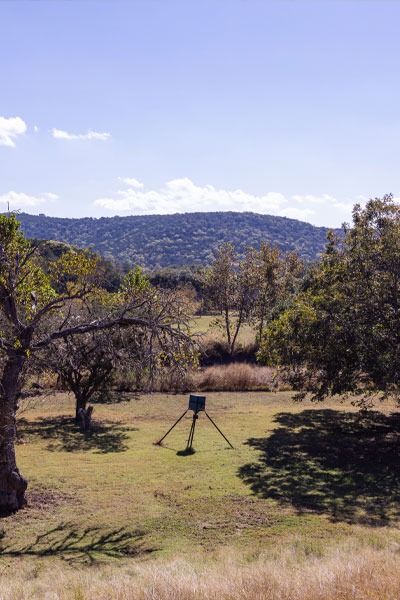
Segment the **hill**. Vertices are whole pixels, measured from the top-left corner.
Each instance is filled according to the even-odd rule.
[[[289,218],[251,213],[219,212],[201,212],[169,215],[153,215],[99,218],[59,218],[21,213],[18,217],[27,238],[49,239],[83,247],[90,246],[103,257],[114,260],[127,268],[137,264],[152,269],[174,265],[210,263],[213,258],[215,249],[227,241],[231,242],[240,253],[248,246],[258,247],[263,241],[279,247],[284,251],[296,249],[302,258],[309,260],[315,259],[325,246],[328,228],[314,226],[310,224]]]

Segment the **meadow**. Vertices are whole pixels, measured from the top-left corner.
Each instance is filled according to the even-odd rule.
[[[113,404],[95,404],[94,431],[85,437],[73,423],[73,398],[63,392],[36,402],[19,415],[17,457],[21,472],[29,478],[28,505],[17,513],[1,520],[0,595],[2,599],[48,598],[54,600],[171,598],[273,599],[400,598],[400,533],[399,528],[400,488],[398,465],[400,418],[396,407],[388,402],[364,413],[339,402],[293,404],[290,392],[216,392],[207,394],[207,411],[235,447],[231,449],[203,414],[199,416],[194,439],[195,454],[184,454],[192,413],[188,413],[160,446],[153,445],[187,408],[188,395],[156,394],[139,396],[121,393]]]

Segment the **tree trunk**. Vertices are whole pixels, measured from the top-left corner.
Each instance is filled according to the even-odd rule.
[[[258,337],[258,346],[260,346],[262,338],[262,336],[264,325],[264,317],[262,316],[261,315],[260,319]]]
[[[5,366],[1,382],[1,392],[0,400],[1,404],[0,413],[0,514],[6,514],[17,510],[26,503],[24,494],[27,487],[27,481],[20,473],[17,467],[14,446],[16,434],[15,414],[19,392],[19,380],[21,371],[25,358],[16,354],[9,357]]]
[[[93,406],[89,405],[88,410],[80,409],[80,414],[82,430],[86,433],[91,433],[92,429],[92,418]]]
[[[227,339],[229,347],[231,346],[231,337],[230,326],[229,313],[228,309],[225,308],[225,326],[227,337]]]
[[[236,326],[234,335],[231,344],[230,348],[230,352],[231,356],[233,356],[235,344],[237,339],[238,334],[242,324],[243,317],[243,313],[242,309],[241,309],[237,318]]]
[[[87,399],[78,392],[74,392],[74,394],[76,398],[76,403],[75,422],[77,423],[81,423],[81,418],[80,414],[81,409],[84,410],[86,409]]]

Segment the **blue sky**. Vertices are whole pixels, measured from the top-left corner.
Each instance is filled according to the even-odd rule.
[[[280,1],[242,0],[131,1],[69,0],[1,1],[0,13],[0,209],[10,203],[10,208],[56,216],[82,217],[215,210],[244,210],[295,217],[318,225],[336,226],[351,218],[351,205],[390,192],[400,196],[399,172],[400,154],[400,2],[357,0]]]

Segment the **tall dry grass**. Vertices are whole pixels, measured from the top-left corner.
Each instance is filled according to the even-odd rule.
[[[197,563],[181,560],[170,562],[157,561],[120,567],[83,568],[55,567],[50,570],[39,566],[23,572],[18,568],[7,574],[4,568],[0,581],[0,599],[5,600],[226,600],[398,600],[400,596],[400,558],[396,543],[394,548],[379,550],[368,548],[355,548],[345,551],[337,551],[324,558],[311,557],[299,564],[298,559],[289,553],[278,559],[260,559],[249,564],[238,563],[237,558],[228,552],[225,560],[214,563],[201,561]]]
[[[266,367],[244,363],[231,363],[227,365],[216,365],[204,368],[201,372],[195,374],[194,381],[199,390],[210,391],[269,391],[274,387],[273,376],[274,370],[270,367]]]
[[[178,392],[198,391],[270,391],[276,387],[276,383],[274,380],[274,370],[270,367],[266,367],[245,363],[231,363],[224,365],[216,365],[208,367],[204,367],[198,371],[189,372],[182,376],[175,373],[167,373],[162,376],[157,377],[153,384],[153,391],[162,392],[180,391]]]

